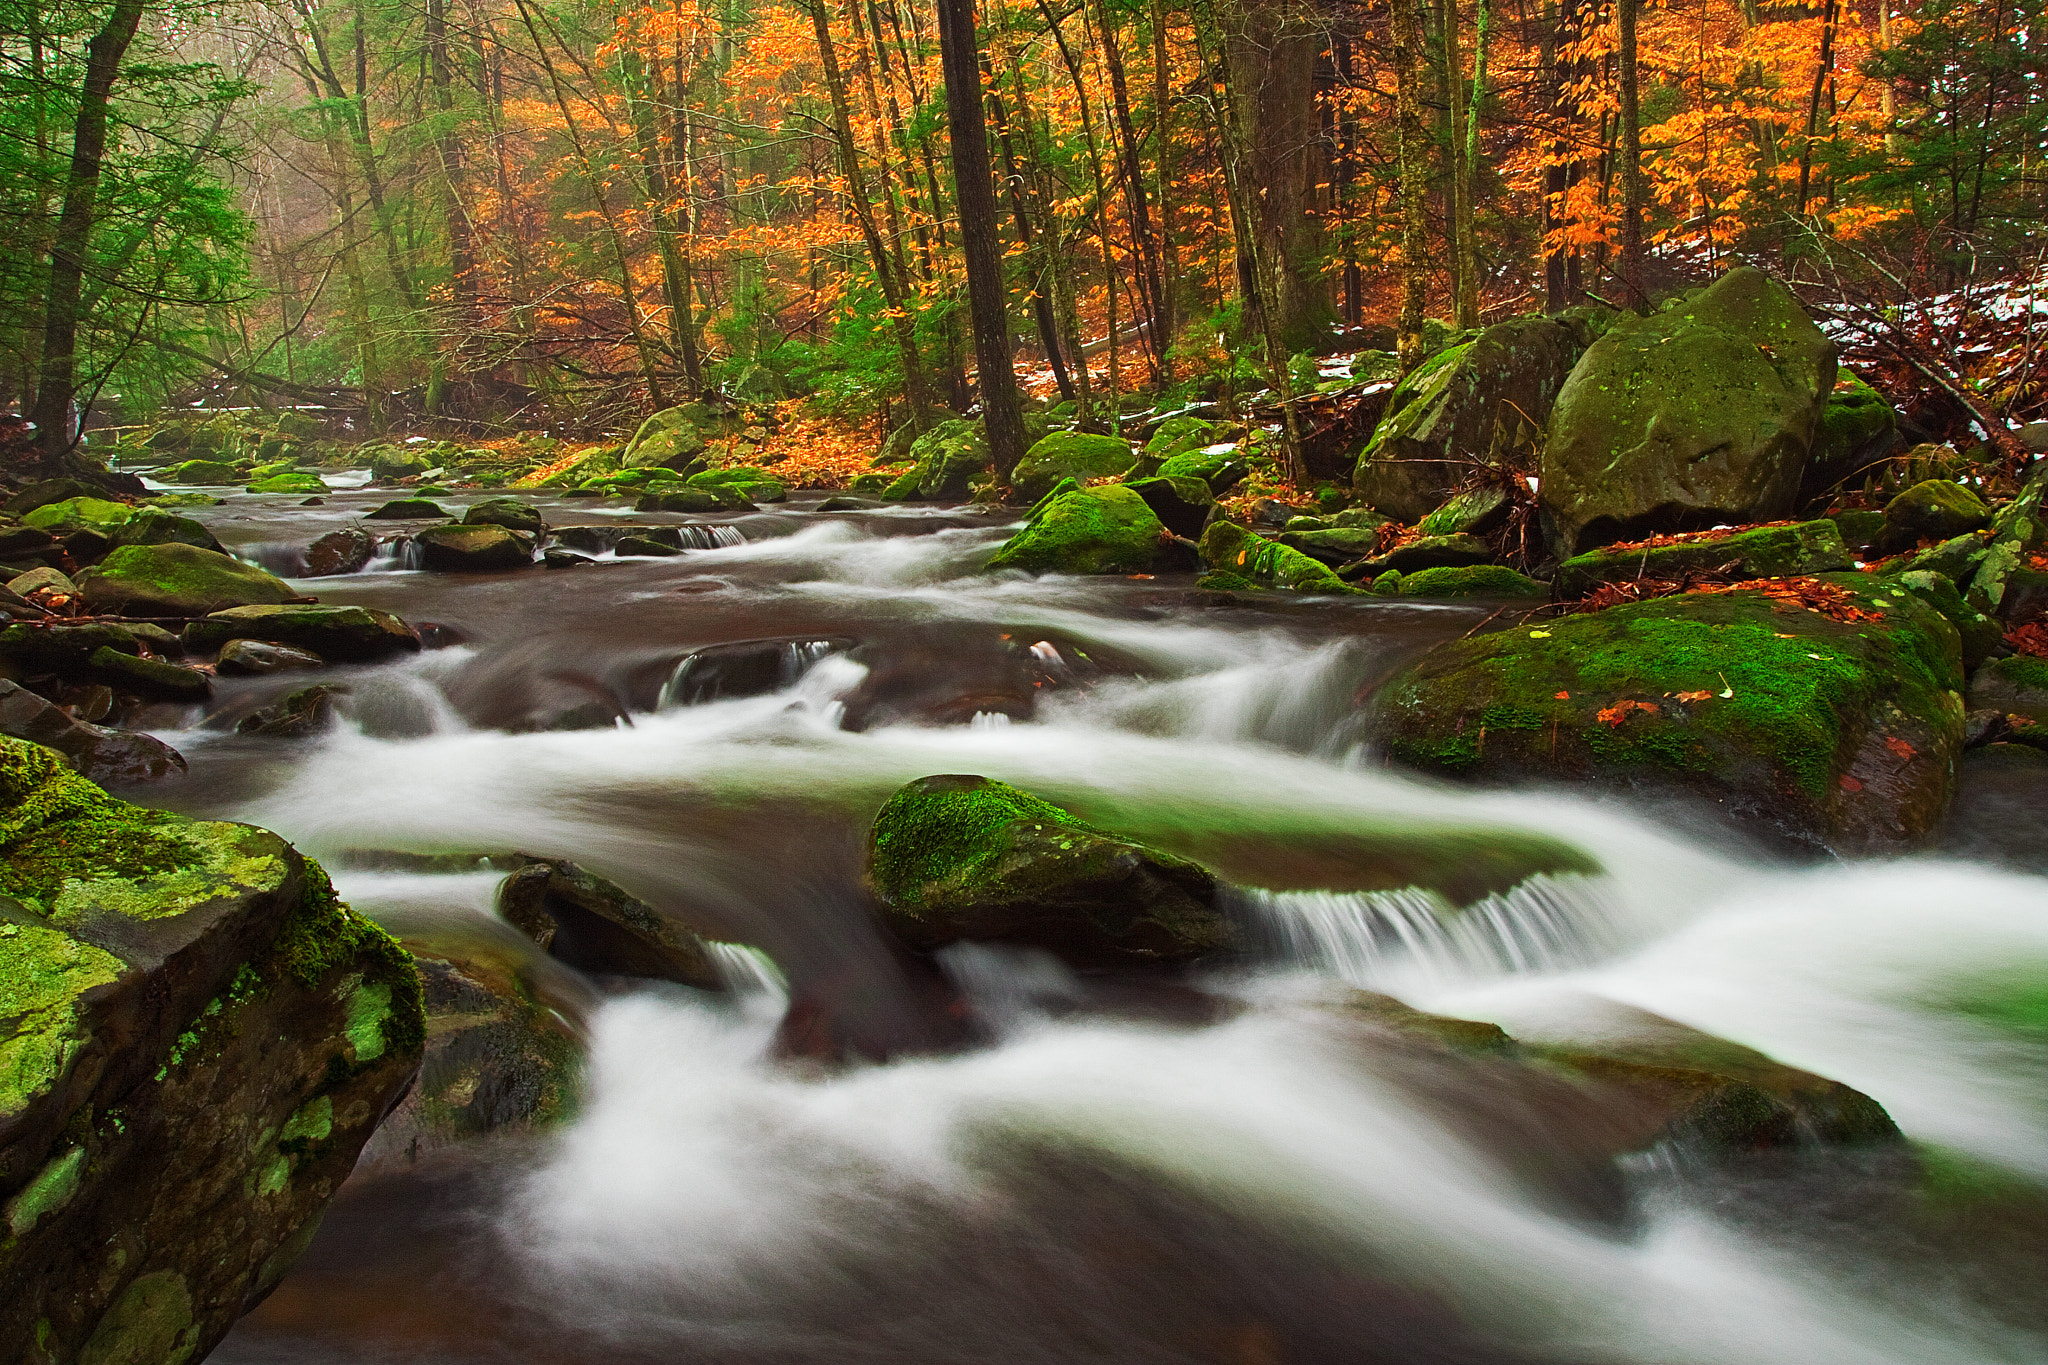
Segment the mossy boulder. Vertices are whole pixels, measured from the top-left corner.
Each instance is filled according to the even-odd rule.
[[[0,738],[0,1198],[8,1223],[0,1248],[0,1358],[19,1361],[196,1362],[281,1278],[383,1114],[412,1080],[425,1034],[417,975],[399,945],[340,903],[323,873],[275,835],[248,826],[200,822],[115,801],[36,745]]]
[[[626,447],[621,461],[626,469],[663,468],[686,472],[699,458],[706,443],[697,425],[679,405],[665,409],[650,416],[643,421]]]
[[[158,477],[165,482],[193,485],[229,485],[241,482],[241,466],[219,461],[196,459],[173,465],[161,471]]]
[[[1227,452],[1205,448],[1185,451],[1162,461],[1152,473],[1153,477],[1174,478],[1197,478],[1208,484],[1213,494],[1219,498],[1225,495],[1248,475],[1248,468],[1237,458],[1235,447]]]
[[[1967,601],[1955,584],[1944,575],[1928,571],[1908,571],[1888,577],[1892,589],[1903,589],[1919,598],[1955,627],[1959,636],[1963,666],[1967,674],[1973,672],[2004,645],[2003,629],[1998,621],[1981,613]]]
[[[1340,566],[1373,556],[1381,542],[1381,535],[1376,527],[1318,527],[1317,529],[1285,529],[1277,538],[1281,544],[1331,567]],[[1320,523],[1321,518],[1294,518],[1287,525],[1292,528],[1299,522]]]
[[[109,539],[116,545],[184,544],[224,553],[223,547],[208,528],[198,521],[155,507],[138,507],[129,518],[109,531]]]
[[[461,521],[467,525],[495,525],[537,536],[546,530],[545,523],[538,508],[529,503],[514,498],[489,498],[474,504],[465,511]]]
[[[1127,487],[1114,485],[1088,488],[1062,494],[1034,513],[1024,528],[1006,541],[987,565],[990,570],[1018,569],[1033,573],[1102,574],[1148,572],[1161,550],[1166,528],[1144,499]]]
[[[116,691],[154,700],[187,703],[202,702],[211,695],[211,680],[206,673],[159,659],[102,647],[87,657],[87,677]]]
[[[1202,580],[1206,586],[1286,589],[1297,592],[1346,594],[1358,591],[1338,578],[1328,566],[1289,546],[1257,535],[1232,522],[1217,519],[1207,529],[1199,542],[1202,560],[1212,572]]]
[[[116,547],[99,564],[79,574],[78,585],[88,604],[96,611],[137,616],[200,616],[235,606],[283,604],[299,596],[290,585],[261,569],[205,548],[177,543]]]
[[[1216,422],[1189,415],[1182,415],[1164,419],[1146,441],[1142,453],[1161,462],[1185,453],[1222,443],[1226,435],[1226,429]]]
[[[926,950],[961,940],[1011,943],[1044,948],[1076,966],[1131,966],[1189,961],[1232,946],[1232,926],[1218,908],[1215,877],[1202,867],[1084,823],[1051,803],[1003,783],[973,775],[940,775],[913,781],[893,795],[876,816],[870,836],[868,877],[890,927],[909,945]]]
[[[315,473],[303,470],[290,469],[265,477],[258,477],[246,487],[248,492],[260,494],[323,495],[330,491],[324,481]]]
[[[1375,699],[1387,752],[1396,762],[1432,773],[1474,779],[1583,781],[1651,793],[1685,791],[1718,802],[1732,818],[1798,845],[1858,852],[1913,847],[1936,831],[1952,796],[1962,736],[1960,643],[1954,627],[1914,595],[1843,574],[1826,580],[1848,621],[1753,591],[1672,596],[1510,629],[1437,647],[1389,681]]]
[[[421,567],[431,572],[494,572],[527,567],[532,561],[533,539],[498,525],[465,525],[452,523],[423,530],[414,535],[413,543],[420,553]]]
[[[393,520],[446,520],[449,514],[443,507],[429,499],[413,497],[387,501],[364,515],[366,519]]]
[[[18,518],[47,505],[77,498],[104,500],[106,490],[75,478],[62,477],[31,482],[8,498],[0,508],[9,517]]]
[[[992,467],[982,422],[952,419],[939,423],[910,442],[902,457],[908,464],[878,491],[883,500],[893,502],[909,500],[958,501],[968,497],[973,480]]]
[[[1808,467],[1814,434],[1835,379],[1836,349],[1784,286],[1757,270],[1741,266],[1688,300],[1646,317],[1623,317],[1586,351],[1559,393],[1544,435],[1538,495],[1552,549],[1560,558],[1641,534],[1777,519],[1790,513]]]
[[[636,500],[635,510],[645,512],[704,513],[726,511],[752,511],[753,505],[739,488],[724,484],[710,484],[701,486],[661,485],[651,487]]]
[[[187,624],[182,636],[186,649],[195,653],[211,653],[233,640],[259,640],[296,647],[335,662],[372,662],[400,653],[419,651],[419,636],[397,616],[377,609],[355,606],[293,605],[230,608]]]
[[[1990,709],[2023,716],[2038,723],[2048,724],[2048,660],[2024,654],[1992,661],[1979,670],[1971,682],[1968,697],[1971,709]]]
[[[79,497],[44,505],[22,515],[21,524],[60,537],[86,527],[108,531],[128,521],[137,511],[130,505],[95,497]]]
[[[1500,461],[1530,448],[1586,344],[1581,330],[1566,322],[1531,315],[1491,326],[1472,340],[1441,351],[1397,385],[1352,474],[1353,485],[1370,505],[1405,522],[1416,522],[1446,502],[1475,459]]]
[[[1806,575],[1850,569],[1854,561],[1833,520],[1822,519],[1788,526],[1763,527],[1721,535],[1705,535],[1678,543],[1631,549],[1599,549],[1576,556],[1559,565],[1555,578],[1559,593],[1570,598],[1582,595],[1603,583],[1645,580],[1682,581],[1688,576],[1723,572],[1739,579]]]
[[[746,504],[783,501],[787,496],[787,485],[768,471],[752,466],[736,466],[695,473],[686,482],[687,487],[701,489],[726,489],[737,495]]]
[[[1489,565],[1428,568],[1410,573],[1390,572],[1373,580],[1371,590],[1375,595],[1426,598],[1484,598],[1549,600],[1551,587],[1505,566]]]
[[[1974,491],[1949,479],[1928,479],[1907,488],[1890,500],[1885,507],[1883,524],[1869,545],[1872,555],[1893,555],[1927,542],[1942,542],[1987,526],[1993,511]]]
[[[1136,458],[1131,444],[1121,437],[1076,431],[1052,432],[1032,445],[1011,473],[1011,483],[1021,497],[1034,502],[1061,479],[1070,477],[1083,484],[1090,480],[1116,477],[1130,468]]]
[[[377,446],[366,449],[367,465],[374,479],[391,480],[423,475],[436,466],[435,454],[427,450],[409,447]]]
[[[1395,546],[1383,554],[1360,560],[1345,567],[1344,577],[1375,576],[1390,572],[1407,574],[1429,569],[1473,566],[1488,563],[1495,557],[1493,548],[1479,537],[1470,535],[1424,536]]]
[[[1199,537],[1215,510],[1215,498],[1208,485],[1199,479],[1154,477],[1130,482],[1125,485],[1142,498],[1171,533],[1191,540]]]
[[[1812,452],[1800,497],[1804,499],[1823,497],[1845,485],[1856,485],[1897,440],[1898,416],[1890,402],[1878,391],[1847,370],[1838,370],[1835,384],[1826,401],[1812,444]]]
[[[1456,493],[1446,502],[1417,522],[1417,530],[1426,536],[1468,535],[1484,535],[1505,524],[1512,509],[1506,490],[1494,484],[1486,484]]]

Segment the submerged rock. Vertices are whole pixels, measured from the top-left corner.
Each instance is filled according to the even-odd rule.
[[[236,606],[282,604],[298,599],[292,586],[263,570],[201,547],[173,543],[116,548],[98,565],[79,574],[78,584],[87,602],[95,611],[144,616],[200,616]]]
[[[1064,493],[1033,513],[1026,526],[1002,546],[988,564],[989,570],[1018,569],[1034,573],[1098,574],[1143,572],[1152,568],[1167,531],[1157,515],[1139,494],[1124,486],[1108,485]]]
[[[1089,825],[1029,793],[979,776],[942,774],[912,782],[894,794],[877,815],[870,835],[869,878],[891,928],[909,945],[926,950],[961,940],[1002,942],[1041,947],[1078,966],[1140,965],[1187,961],[1232,946],[1233,930],[1217,906],[1217,881],[1205,868]]]
[[[537,860],[510,875],[498,888],[497,913],[556,959],[588,973],[664,980],[708,990],[722,989],[722,982],[703,939],[687,926],[664,915],[612,883],[566,860]]]
[[[1754,269],[1739,267],[1688,300],[1646,317],[1623,317],[1587,350],[1560,391],[1547,427],[1540,469],[1539,497],[1553,551],[1563,557],[1638,534],[1774,519],[1789,514],[1806,472],[1814,433],[1834,382],[1836,348],[1783,285]]]
[[[196,653],[212,652],[232,640],[257,640],[304,649],[327,660],[339,662],[373,662],[400,653],[417,652],[421,646],[418,636],[403,620],[385,611],[357,606],[296,605],[235,607],[189,623],[181,635],[186,648]]]
[[[1814,599],[1833,602],[1845,621],[1757,591],[1666,596],[1441,645],[1392,679],[1376,697],[1387,751],[1398,763],[1449,776],[1597,782],[1650,791],[1685,791],[1709,797],[1737,819],[1799,843],[1848,852],[1909,848],[1935,833],[1952,795],[1962,734],[1960,646],[1955,628],[1914,595],[1845,576],[1818,581]]]
[[[199,822],[114,801],[38,746],[0,739],[0,1127],[0,1192],[9,1234],[0,1243],[0,1358],[16,1361],[162,1362],[199,1360],[285,1274],[370,1133],[415,1073],[424,1037],[418,979],[405,952],[336,899],[325,874],[275,835],[248,826]]]

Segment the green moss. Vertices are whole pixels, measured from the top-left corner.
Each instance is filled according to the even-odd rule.
[[[1081,834],[1102,834],[1048,801],[1003,783],[983,780],[974,785],[932,790],[928,781],[898,790],[875,817],[870,871],[879,892],[890,901],[912,911],[922,904],[921,888],[947,882],[971,893],[990,882],[993,861],[1009,848],[1002,831],[1012,822],[1023,820],[1042,826],[1070,828]]]
[[[1483,597],[1549,599],[1549,586],[1506,567],[1493,564],[1423,569],[1403,575],[1386,575],[1396,579],[1394,586],[1399,596],[1433,598]],[[1379,591],[1377,579],[1373,591]]]
[[[416,1054],[425,1044],[425,1014],[420,982],[411,957],[393,938],[339,900],[325,871],[310,859],[306,860],[303,891],[280,936],[277,949],[284,972],[304,989],[316,989],[336,969],[351,963],[361,967],[361,981],[352,988],[383,1007],[380,1016],[357,1019],[355,1001],[350,1000],[350,1025],[366,1030],[361,1042],[350,1032],[359,1065],[382,1053],[382,1048],[365,1055],[372,1044],[366,1031],[374,1027],[381,1035],[384,1047],[402,1054]]]
[[[998,550],[987,566],[990,570],[1017,569],[1035,573],[1054,572],[1085,574],[1142,572],[1151,568],[1166,529],[1140,495],[1120,485],[1084,489],[1058,497]]]
[[[2024,655],[2016,655],[1993,663],[1988,667],[2004,680],[2026,688],[2048,692],[2048,660]]]
[[[135,509],[125,504],[87,497],[80,497],[46,505],[22,515],[21,521],[23,525],[60,535],[82,527],[109,527],[125,523],[134,513]]]
[[[347,1002],[347,1020],[344,1031],[358,1063],[366,1063],[382,1055],[386,1047],[383,1025],[390,1016],[391,988],[389,984],[359,984],[350,992]]]
[[[1361,591],[1339,579],[1327,566],[1291,547],[1260,537],[1231,522],[1219,520],[1209,524],[1200,541],[1201,557],[1212,569],[1247,580],[1253,585],[1313,593],[1352,594]],[[1341,531],[1311,534],[1347,534]]]
[[[1063,478],[1071,477],[1084,483],[1087,479],[1113,477],[1130,468],[1136,458],[1131,444],[1120,437],[1072,431],[1053,432],[1032,445],[1014,469],[1011,478],[1014,486],[1025,498],[1038,498]]]
[[[96,566],[81,573],[77,582],[89,603],[100,610],[119,609],[135,614],[197,615],[238,605],[289,602],[297,595],[291,587],[264,570],[203,547],[176,543],[118,546]]]
[[[309,1100],[293,1113],[279,1132],[277,1144],[281,1150],[295,1153],[302,1152],[312,1144],[326,1141],[331,1135],[333,1127],[333,1103],[330,1096],[322,1095]]]
[[[190,1289],[183,1275],[167,1270],[144,1275],[131,1282],[106,1312],[78,1356],[78,1365],[185,1365],[196,1344],[192,1330],[193,1316]]]
[[[82,1147],[74,1147],[48,1162],[6,1206],[5,1214],[11,1233],[18,1238],[28,1233],[41,1218],[62,1209],[76,1193],[86,1162],[86,1150]]]

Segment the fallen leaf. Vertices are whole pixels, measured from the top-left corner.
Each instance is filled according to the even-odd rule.
[[[1554,694],[1554,699],[1561,700],[1570,700],[1570,693],[1567,691],[1560,691]]]
[[[1908,742],[1900,738],[1894,737],[1887,737],[1885,741],[1886,747],[1896,756],[1902,759],[1911,759],[1917,755],[1917,749]]]
[[[1529,638],[1534,639],[1550,638],[1552,632],[1545,630],[1531,630],[1529,633]]]
[[[1709,690],[1683,692],[1676,694],[1677,699],[1687,702],[1698,702],[1709,698],[1714,694]]]
[[[1863,784],[1858,780],[1845,774],[1838,779],[1842,790],[1849,792],[1860,792],[1863,788]]]
[[[1655,704],[1633,700],[1622,700],[1598,712],[1597,719],[1612,728],[1618,728],[1631,712],[1643,711],[1655,714],[1659,709]]]

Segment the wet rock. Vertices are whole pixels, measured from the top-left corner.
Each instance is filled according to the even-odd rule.
[[[79,625],[20,623],[0,629],[0,658],[26,675],[51,674],[67,675],[83,671],[93,653],[104,646],[126,653],[137,654],[143,650],[142,640],[133,627],[102,623]]]
[[[314,472],[303,470],[289,470],[258,479],[246,486],[248,492],[262,494],[320,495],[330,491],[324,481]]]
[[[1140,497],[1172,534],[1191,540],[1198,539],[1215,509],[1215,499],[1207,484],[1198,479],[1156,477],[1130,482],[1127,486]]]
[[[87,664],[92,676],[115,690],[151,699],[178,702],[200,702],[212,694],[211,680],[207,674],[190,668],[117,650],[103,646],[88,657]]]
[[[621,556],[673,557],[681,554],[681,547],[643,535],[628,534],[619,536],[612,544],[613,552]]]
[[[260,676],[276,672],[325,666],[325,661],[316,654],[284,645],[249,639],[234,639],[222,648],[216,666],[217,673],[233,676]]]
[[[1999,622],[1983,614],[1970,605],[1953,582],[1941,574],[1922,571],[1909,571],[1888,576],[1893,589],[1904,589],[1926,603],[1958,630],[1965,673],[1973,673],[1996,652],[2004,648],[2003,630]]]
[[[240,482],[242,467],[228,462],[200,459],[194,459],[175,464],[163,470],[156,476],[162,481],[181,484],[208,485],[228,485]]]
[[[662,914],[610,882],[566,860],[536,860],[510,875],[498,889],[498,914],[558,960],[588,973],[664,980],[708,990],[722,989],[722,982],[703,939],[689,927]]]
[[[11,592],[25,598],[33,594],[40,593],[62,596],[72,596],[78,593],[77,585],[67,576],[54,568],[42,567],[16,576],[7,582],[6,587]]]
[[[18,519],[44,506],[78,498],[104,498],[106,490],[77,479],[65,477],[36,481],[28,484],[8,499],[1,510],[11,517]]]
[[[1161,550],[1166,528],[1141,496],[1127,487],[1111,485],[1066,492],[1032,514],[1024,528],[1004,543],[987,565],[989,570],[1018,569],[1033,573],[1104,574],[1149,571]]]
[[[1200,541],[1201,557],[1211,572],[1200,581],[1202,586],[1233,590],[1243,588],[1273,588],[1308,593],[1349,593],[1358,591],[1338,578],[1326,565],[1281,543],[1263,538],[1231,522],[1219,520],[1212,522]]]
[[[219,611],[185,626],[182,638],[186,648],[195,653],[213,652],[232,640],[258,640],[307,650],[329,661],[353,663],[373,662],[401,653],[417,652],[421,646],[417,634],[401,619],[384,611],[357,606],[292,605],[252,606]]]
[[[1534,446],[1539,430],[1586,343],[1582,331],[1568,323],[1543,317],[1522,317],[1495,324],[1473,340],[1441,351],[1400,382],[1388,399],[1385,413],[1357,461],[1352,484],[1372,507],[1412,524],[1444,504],[1467,475],[1475,457],[1497,464]]]
[[[787,485],[764,469],[754,466],[732,466],[692,474],[686,482],[686,487],[698,489],[726,489],[738,494],[747,503],[787,501]]]
[[[1559,593],[1570,598],[1583,595],[1602,583],[1644,580],[1683,581],[1690,577],[1719,574],[1738,580],[1813,574],[1850,569],[1854,562],[1833,520],[1815,520],[1796,525],[1758,528],[1721,535],[1709,535],[1675,544],[1628,549],[1599,549],[1571,558],[1558,567],[1555,579]]]
[[[1222,497],[1249,475],[1248,467],[1236,458],[1235,446],[1221,453],[1205,449],[1184,451],[1162,461],[1153,472],[1153,476],[1168,478],[1198,478],[1207,483],[1215,496]]]
[[[1755,591],[1672,596],[1509,629],[1440,646],[1393,678],[1376,696],[1387,752],[1398,763],[1441,775],[1496,780],[1588,781],[1650,793],[1689,792],[1715,801],[1734,819],[1795,845],[1856,852],[1910,848],[1935,833],[1950,801],[1962,732],[1960,644],[1954,627],[1911,593],[1890,593],[1858,576],[1840,575],[1823,581],[1846,621]]]
[[[195,520],[152,507],[140,507],[128,519],[111,530],[109,538],[113,545],[186,544],[224,554],[224,548],[204,525]]]
[[[1835,348],[1784,286],[1754,269],[1738,267],[1692,298],[1644,318],[1623,317],[1589,348],[1561,389],[1546,429],[1538,492],[1552,549],[1562,557],[1640,534],[1769,520],[1789,514],[1808,467],[1812,440],[1835,375]]]
[[[691,705],[770,693],[789,687],[811,666],[829,654],[842,652],[855,644],[849,637],[785,637],[731,642],[696,650],[680,660],[661,691],[660,705]]]
[[[892,930],[913,948],[928,949],[963,940],[1041,946],[1078,967],[1186,962],[1231,946],[1233,929],[1217,907],[1216,879],[1204,868],[1081,822],[1060,808],[1016,788],[978,776],[944,775],[920,779],[901,788],[877,814],[870,837],[869,880]]]
[[[0,733],[44,746],[59,753],[69,767],[91,781],[103,785],[134,785],[186,771],[186,763],[176,750],[149,735],[105,727],[75,718],[44,698],[12,682],[0,681]]]
[[[940,423],[911,442],[908,453],[910,464],[878,493],[882,501],[892,503],[912,499],[940,501],[964,501],[975,477],[991,469],[991,460],[981,422],[954,418]]]
[[[543,553],[542,560],[544,568],[554,570],[576,568],[596,562],[592,557],[569,550],[554,548],[550,548]]]
[[[1835,384],[1826,401],[1812,445],[1812,454],[1800,493],[1801,501],[1823,497],[1843,486],[1857,484],[1897,441],[1898,416],[1888,399],[1848,370],[1838,370]]]
[[[1389,572],[1410,573],[1422,570],[1485,564],[1492,561],[1495,553],[1486,542],[1473,535],[1423,536],[1397,546],[1387,552],[1346,566],[1344,577],[1373,576]]]
[[[301,738],[321,733],[332,725],[334,718],[334,699],[343,690],[327,685],[315,685],[293,691],[277,702],[246,715],[236,724],[236,733],[277,738]]]
[[[659,411],[644,420],[625,449],[621,463],[628,468],[659,468],[686,471],[699,462],[697,458],[705,448],[705,441],[697,426],[680,405]]]
[[[266,571],[204,548],[174,543],[148,546],[124,546],[112,550],[100,564],[79,574],[78,583],[86,602],[96,611],[131,615],[198,616],[236,606],[281,604],[296,600],[296,590]]]
[[[1011,484],[1026,501],[1039,499],[1063,478],[1073,478],[1079,484],[1124,474],[1133,464],[1136,456],[1129,442],[1120,437],[1075,431],[1052,432],[1033,444],[1011,473]]]
[[[1499,486],[1487,484],[1457,493],[1417,523],[1417,530],[1425,536],[1486,535],[1505,523],[1512,509],[1507,492]]]
[[[245,826],[199,822],[114,801],[38,746],[0,739],[0,1012],[0,1044],[9,1060],[0,1082],[0,1198],[10,1233],[0,1244],[0,1359],[96,1362],[199,1360],[283,1274],[379,1120],[414,1075],[424,1032],[417,977],[404,951],[336,900],[324,874],[273,834]]]
[[[495,525],[537,536],[545,532],[546,527],[539,510],[530,504],[511,498],[491,498],[472,505],[465,513],[462,520],[465,525]]]
[[[1425,569],[1405,574],[1396,571],[1381,575],[1372,581],[1371,590],[1375,595],[1424,598],[1485,598],[1549,600],[1551,587],[1507,567],[1489,564]]]
[[[645,512],[703,513],[723,511],[750,511],[754,506],[737,488],[717,484],[707,486],[685,487],[665,486],[645,492],[636,502],[635,510]]]
[[[351,526],[339,529],[321,536],[309,545],[306,551],[304,577],[334,576],[359,572],[372,560],[378,543],[375,537],[360,528]]]
[[[46,532],[30,527],[8,524],[0,525],[0,561],[16,564],[44,559],[55,553],[59,548],[57,540]]]
[[[877,510],[890,506],[887,502],[877,499],[848,496],[834,496],[821,501],[813,510],[820,512],[839,512]]]
[[[366,519],[395,520],[446,520],[448,512],[438,504],[427,498],[404,498],[385,502],[375,509],[365,514]]]
[[[1924,541],[1946,541],[1988,525],[1992,510],[1971,490],[1949,479],[1928,479],[1899,493],[1885,507],[1882,527],[1869,544],[1872,555],[1885,556],[1913,548]]]
[[[420,551],[422,567],[431,572],[496,572],[526,567],[532,563],[533,545],[532,539],[500,526],[451,524],[422,530],[413,536],[413,543]]]
[[[1279,543],[1333,568],[1352,563],[1373,555],[1382,540],[1377,528],[1333,527],[1314,529],[1288,529],[1277,538]],[[1290,523],[1316,523],[1323,519],[1297,517]]]
[[[1971,681],[1968,694],[1968,705],[1974,709],[1990,709],[2003,713],[2021,715],[2037,722],[2048,723],[2048,660],[2026,655],[2016,655],[1990,662],[1980,669]]]

